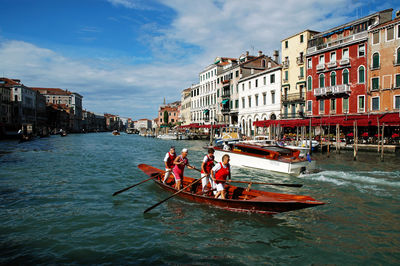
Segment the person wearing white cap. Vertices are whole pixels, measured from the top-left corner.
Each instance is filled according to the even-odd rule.
[[[172,172],[172,168],[174,167],[174,161],[177,156],[176,157],[175,148],[174,146],[171,146],[170,151],[166,153],[165,158],[164,156],[165,172],[166,170],[165,175],[163,181],[163,183],[165,183],[167,179],[168,179]]]
[[[184,170],[185,166],[188,166],[189,169],[194,169],[196,168],[190,165],[187,157],[188,151],[186,148],[183,148],[181,153],[174,161],[174,166],[172,171],[175,178],[175,189],[179,190],[181,187],[181,183],[183,179]]]

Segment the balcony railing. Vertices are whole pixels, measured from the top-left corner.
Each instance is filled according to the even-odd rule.
[[[284,94],[282,96],[282,102],[287,102],[304,101],[305,99],[305,93],[303,92],[302,94],[298,93]]]
[[[230,108],[224,108],[220,111],[223,113],[229,113],[230,112]]]
[[[300,65],[304,64],[304,56],[300,56],[296,58],[296,61],[298,65]]]
[[[348,58],[344,58],[340,60],[340,64],[341,66],[350,64],[350,59]]]
[[[281,119],[291,119],[298,118],[302,118],[299,114],[295,113],[282,113],[280,116]]]
[[[298,78],[300,80],[304,79],[304,75],[299,75]]]
[[[327,62],[327,67],[330,68],[336,67],[337,66],[337,62],[336,61],[332,61],[328,63]]]
[[[222,96],[221,94],[222,98],[229,98],[230,96],[230,90],[225,90],[227,91],[223,91]]]
[[[286,60],[282,62],[283,67],[284,69],[289,67],[289,60]]]
[[[307,49],[307,54],[309,54],[317,51],[318,50],[326,49],[328,48],[332,48],[338,46],[355,41],[357,41],[364,38],[367,39],[368,35],[368,32],[366,31],[348,36],[325,43],[314,46]]]
[[[341,84],[343,85],[337,85],[328,87],[320,88],[315,88],[314,91],[314,96],[326,96],[330,94],[336,94],[349,93],[351,92],[350,85],[346,84]]]
[[[318,64],[316,67],[317,70],[324,70],[325,68],[325,64]]]

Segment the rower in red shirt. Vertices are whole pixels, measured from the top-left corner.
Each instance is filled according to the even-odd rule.
[[[219,163],[212,168],[211,172],[211,176],[213,180],[216,184],[217,193],[214,198],[218,198],[220,195],[222,199],[226,198],[225,184],[227,179],[231,180],[231,174],[229,160],[230,160],[229,155],[225,154],[222,158],[222,162]]]
[[[164,176],[163,183],[165,183],[167,179],[168,179],[172,172],[172,168],[174,167],[174,161],[176,158],[175,147],[173,146],[171,146],[170,151],[166,153],[165,158],[164,156],[165,170],[166,171]]]
[[[182,149],[182,153],[174,160],[174,166],[172,171],[175,178],[175,189],[179,190],[180,188],[181,190],[181,182],[183,181],[184,171],[185,166],[187,165],[189,169],[194,169],[196,168],[190,165],[187,157],[188,151],[187,149]]]
[[[209,148],[208,150],[208,154],[204,157],[201,168],[202,187],[203,193],[209,181],[212,189],[214,188],[214,184],[212,179],[211,178],[211,170],[214,166],[214,150],[213,148]]]

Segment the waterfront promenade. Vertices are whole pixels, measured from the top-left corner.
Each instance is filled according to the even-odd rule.
[[[370,264],[399,265],[398,249],[400,242],[399,210],[400,190],[400,158],[398,154],[387,154],[383,163],[374,152],[359,152],[357,161],[353,161],[352,152],[342,150],[340,154],[331,153],[328,159],[325,154],[312,154],[321,172],[297,177],[282,175],[254,169],[233,168],[233,176],[237,179],[271,182],[303,183],[303,188],[277,187],[258,185],[259,189],[285,193],[309,195],[328,204],[323,206],[272,216],[229,212],[175,198],[170,200],[145,216],[142,211],[170,195],[150,181],[112,198],[114,192],[147,178],[136,166],[142,162],[161,168],[164,155],[171,145],[175,145],[178,152],[184,147],[189,148],[189,162],[198,168],[205,153],[203,147],[208,141],[170,141],[125,134],[114,136],[108,133],[72,134],[65,137],[53,136],[19,144],[15,141],[0,141],[0,200],[1,264],[62,264],[66,263],[89,264],[109,263],[118,264],[220,264],[247,265],[272,264],[322,264],[353,265]],[[197,171],[185,170],[187,176],[199,177]]]

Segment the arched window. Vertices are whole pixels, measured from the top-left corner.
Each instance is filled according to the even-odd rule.
[[[343,84],[349,84],[349,73],[348,69],[344,69],[342,75]]]
[[[312,90],[312,78],[310,75],[307,79],[307,90],[310,91]]]
[[[319,88],[324,88],[325,86],[325,76],[324,74],[320,74],[319,79]]]
[[[262,60],[262,67],[265,68],[266,66],[266,60],[264,60],[266,59]]]
[[[331,86],[335,86],[336,84],[336,72],[331,72],[330,77],[330,84]]]
[[[358,83],[364,83],[365,81],[365,70],[364,66],[360,66],[358,70]]]
[[[276,115],[275,114],[271,114],[270,119],[271,120],[276,120]]]
[[[400,48],[397,49],[396,58],[396,64],[400,64]]]
[[[380,58],[379,60],[379,53],[374,53],[373,56],[372,60],[373,62],[372,68],[374,69],[379,68],[380,63],[379,62]]]

